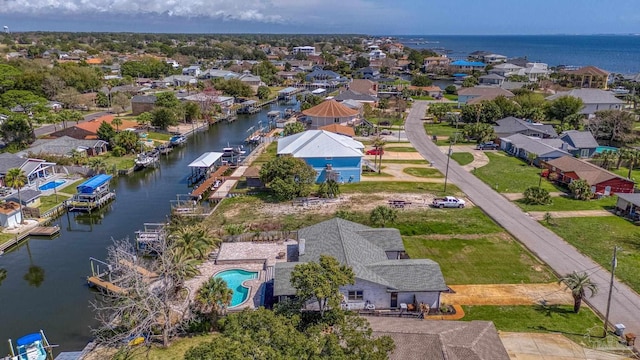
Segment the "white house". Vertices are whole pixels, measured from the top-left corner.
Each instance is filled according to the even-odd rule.
[[[301,53],[307,55],[307,56],[312,55],[316,55],[316,50],[314,46],[299,46],[297,47],[293,47],[292,52],[294,55]]]
[[[22,222],[22,218],[20,210],[20,206],[18,203],[11,201],[0,204],[0,226],[7,228],[13,228],[17,226]]]
[[[625,102],[617,98],[616,98],[612,92],[593,88],[580,88],[578,89],[573,89],[569,91],[559,92],[546,98],[546,100],[552,101],[563,96],[570,96],[580,98],[584,105],[580,113],[586,115],[591,116],[595,114],[595,112],[602,110],[622,110]]]
[[[274,296],[281,300],[295,296],[296,292],[290,282],[291,274],[296,264],[320,260],[320,255],[330,255],[342,264],[350,266],[355,274],[355,284],[340,287],[344,299],[342,306],[350,310],[369,309],[406,309],[407,304],[423,303],[433,308],[440,307],[440,292],[448,290],[439,265],[434,261],[427,259],[407,259],[400,231],[392,228],[373,228],[338,218],[335,218],[298,230],[298,262],[279,262],[275,265],[274,288]],[[312,309],[317,305],[310,301],[306,306]]]

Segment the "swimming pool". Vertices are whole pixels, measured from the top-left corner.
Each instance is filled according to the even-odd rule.
[[[258,278],[258,272],[252,272],[240,269],[229,269],[231,270],[226,270],[219,273],[214,276],[216,278],[222,278],[226,282],[228,287],[233,291],[231,302],[229,307],[232,308],[242,304],[248,298],[250,289],[242,285],[245,281]]]
[[[62,185],[67,182],[64,180],[57,180],[53,181],[50,181],[40,186],[39,187],[40,190],[47,190],[54,189]]]
[[[618,148],[609,146],[598,146],[595,151],[596,154],[599,154],[606,150],[616,152],[618,151]]]

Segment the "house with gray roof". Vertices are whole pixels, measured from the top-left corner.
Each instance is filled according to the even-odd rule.
[[[559,92],[546,98],[549,102],[564,96],[572,96],[581,99],[584,105],[580,112],[580,113],[591,117],[596,111],[605,110],[622,110],[625,102],[619,99],[611,92],[593,88],[579,88],[577,89],[573,89],[569,91]]]
[[[389,336],[394,340],[395,348],[389,355],[390,360],[418,359],[425,360],[441,360],[445,359],[458,360],[510,360],[509,355],[493,323],[488,321],[426,321],[419,319],[388,317],[369,317],[367,319],[373,332],[373,337]]]
[[[559,158],[565,156],[572,156],[571,152],[577,150],[561,140],[556,138],[541,139],[537,137],[532,137],[520,134],[515,134],[508,137],[500,138],[500,143],[501,149],[515,156],[528,161],[530,153],[535,156],[534,164],[538,164],[542,161],[546,161]]]
[[[368,103],[373,105],[377,103],[378,99],[372,95],[360,93],[352,90],[345,90],[333,98],[337,101],[342,102],[348,100],[353,100],[362,103]]]
[[[575,155],[582,158],[589,158],[594,155],[599,144],[593,136],[590,131],[569,130],[560,134],[560,139],[568,144],[577,150],[571,152]]]
[[[297,264],[302,263],[319,261],[321,255],[328,255],[334,257],[342,264],[350,266],[355,274],[355,284],[341,287],[340,291],[344,296],[343,307],[350,309],[392,309],[403,308],[402,304],[423,303],[436,308],[440,306],[440,292],[448,290],[438,263],[428,259],[408,259],[400,233],[397,229],[387,228],[373,228],[339,218],[335,218],[298,230],[298,262],[279,262],[275,265],[274,288],[274,296],[281,300],[295,295],[296,291],[290,283],[291,273]],[[310,301],[307,308],[313,308],[314,303]]]
[[[530,137],[549,138],[555,138],[558,136],[552,125],[537,123],[511,116],[496,121],[497,125],[493,127],[497,138],[507,137],[516,134],[522,134]]]
[[[505,77],[498,74],[493,73],[489,73],[491,74],[480,76],[479,79],[479,83],[483,85],[487,85],[500,86],[504,83],[505,79]]]
[[[90,157],[99,155],[107,151],[108,142],[98,139],[85,140],[77,139],[67,136],[63,136],[55,139],[38,139],[25,151],[19,153],[20,155],[35,154],[50,154],[60,156],[71,156],[74,151],[78,151],[84,156]]]
[[[8,153],[0,153],[0,184],[5,187],[4,178],[10,169],[17,168],[22,169],[27,178],[27,186],[38,185],[40,181],[46,179],[55,174],[54,167],[57,164],[40,159],[23,158],[14,154]]]

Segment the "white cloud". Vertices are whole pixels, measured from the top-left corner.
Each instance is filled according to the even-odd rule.
[[[346,25],[363,22],[387,21],[398,14],[398,10],[393,8],[391,4],[386,6],[375,4],[369,0],[207,0],[4,0],[0,9],[0,14],[14,14],[44,16],[53,15],[57,16],[92,15],[106,14],[111,15],[164,15],[182,17],[192,17],[265,23],[323,25]]]

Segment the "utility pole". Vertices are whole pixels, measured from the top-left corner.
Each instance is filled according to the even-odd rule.
[[[618,247],[614,246],[612,262],[611,263],[611,274],[609,290],[607,303],[606,312],[603,328],[604,332],[603,338],[607,336],[607,326],[609,319],[611,299],[612,297],[612,291],[615,273],[615,270],[617,266],[617,253]]]

